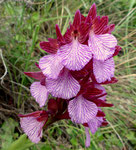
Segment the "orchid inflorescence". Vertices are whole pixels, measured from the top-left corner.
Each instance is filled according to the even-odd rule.
[[[39,80],[31,84],[30,90],[31,94],[39,105],[41,107],[48,105],[46,110],[37,111],[29,114],[23,115],[20,114],[20,123],[23,130],[28,136],[31,141],[35,143],[39,142],[42,136],[43,127],[46,128],[51,124],[57,121],[64,119],[70,119],[74,123],[81,124],[85,127],[86,137],[86,147],[90,146],[90,138],[89,129],[93,135],[99,127],[104,126],[108,124],[105,118],[105,114],[100,107],[110,107],[114,105],[106,102],[106,96],[107,94],[104,87],[100,85],[112,84],[117,82],[117,80],[114,76],[114,61],[113,57],[116,56],[121,49],[121,47],[117,45],[117,40],[111,33],[114,29],[115,25],[113,24],[108,25],[108,17],[106,16],[101,17],[97,15],[96,9],[96,5],[94,3],[90,9],[87,17],[83,16],[78,9],[74,17],[73,24],[70,23],[70,27],[69,27],[64,35],[62,35],[57,24],[56,27],[56,32],[57,38],[55,39],[49,38],[47,43],[46,41],[40,42],[40,48],[46,51],[50,55],[46,55],[39,60],[39,64],[35,65],[42,71],[36,72],[25,72],[26,75],[35,79]],[[48,99],[49,94],[51,94],[53,98]]]

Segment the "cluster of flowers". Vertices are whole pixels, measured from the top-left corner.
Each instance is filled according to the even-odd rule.
[[[89,129],[93,135],[97,131],[98,127],[107,125],[104,112],[102,111],[100,107],[110,107],[114,105],[106,102],[106,96],[107,94],[104,87],[100,85],[115,83],[118,81],[114,76],[114,61],[113,57],[116,56],[121,49],[121,47],[117,45],[117,40],[111,33],[114,29],[115,25],[113,24],[108,25],[108,17],[106,16],[101,17],[97,15],[96,9],[96,5],[94,3],[91,7],[87,17],[85,17],[81,14],[79,10],[75,13],[74,21],[63,36],[57,24],[56,27],[56,32],[57,38],[53,39],[49,38],[47,43],[44,41],[40,43],[40,47],[44,50],[49,53],[39,60],[39,64],[35,65],[42,71],[38,72],[25,72],[25,74],[39,81],[35,82],[31,85],[30,90],[32,95],[35,99],[38,104],[42,107],[47,103],[47,110],[37,111],[33,113],[24,115],[20,115],[20,123],[23,130],[28,136],[31,141],[35,143],[39,142],[42,135],[42,128],[45,128],[56,121],[63,119],[71,119],[71,121],[78,124],[82,124],[85,128],[86,134],[86,147],[90,146],[90,138]],[[48,99],[49,93],[55,98]]]

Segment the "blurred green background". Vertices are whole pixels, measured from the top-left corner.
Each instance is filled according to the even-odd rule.
[[[2,77],[0,81],[0,140],[0,149],[5,150],[72,150],[80,150],[84,149],[93,150],[136,150],[136,0],[95,0],[97,1],[89,0],[0,0],[0,77]],[[106,114],[109,125],[98,130],[95,135],[91,135],[91,145],[89,148],[85,148],[85,136],[84,127],[74,124],[70,121],[62,121],[55,123],[46,130],[43,134],[42,142],[36,145],[30,142],[25,135],[21,136],[23,133],[20,127],[19,122],[18,113],[29,113],[39,109],[38,105],[31,96],[29,91],[29,87],[33,81],[33,80],[23,74],[24,71],[38,71],[34,64],[34,63],[38,61],[40,57],[45,55],[45,52],[39,48],[39,41],[47,41],[47,38],[56,38],[55,31],[55,24],[59,25],[63,35],[68,27],[70,21],[72,22],[75,12],[78,8],[86,16],[90,7],[95,1],[96,2],[98,15],[103,16],[105,15],[109,16],[109,23],[114,23],[116,27],[113,33],[118,38],[118,45],[122,46],[122,51],[114,58],[116,65],[115,75],[119,81],[114,85],[106,85],[106,89],[108,94],[107,101],[114,104],[114,108],[105,108],[103,109]],[[20,147],[14,147],[17,142]]]

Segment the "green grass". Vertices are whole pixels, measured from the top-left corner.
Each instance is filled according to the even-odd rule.
[[[95,0],[99,16],[105,15],[109,15],[109,22],[117,24],[113,34],[117,37],[119,45],[123,48],[119,55],[115,57],[116,70],[115,75],[119,80],[119,82],[113,85],[106,85],[108,96],[107,100],[115,105],[113,108],[105,108],[103,109],[106,113],[109,126],[99,129],[95,135],[91,135],[91,145],[89,148],[85,148],[85,135],[83,127],[74,124],[70,121],[65,121],[58,122],[49,127],[44,133],[45,141],[33,146],[27,149],[34,150],[43,150],[58,149],[67,150],[71,149],[106,150],[118,150],[122,149],[126,150],[130,149],[131,150],[136,149],[136,81],[136,8],[136,4],[135,0]],[[17,2],[8,0],[0,3],[0,48],[2,49],[2,53],[8,72],[4,78],[0,88],[6,95],[4,101],[2,98],[2,103],[9,105],[10,101],[13,108],[19,112],[24,113],[39,109],[33,98],[30,96],[29,87],[33,80],[23,74],[24,71],[38,71],[34,64],[36,62],[40,59],[40,57],[45,55],[45,52],[39,48],[39,42],[48,40],[46,38],[55,38],[55,24],[59,25],[63,34],[64,34],[70,21],[72,21],[74,13],[79,8],[83,14],[86,15],[91,5],[94,1],[88,0],[77,0],[73,1],[69,0],[53,0],[49,1],[45,0],[29,1],[24,0]],[[1,112],[2,124],[0,131],[1,135],[0,134],[1,147],[4,149],[19,137],[18,131],[23,134],[18,124],[16,122],[14,126],[7,126],[6,122],[13,124],[9,116],[13,118],[17,121],[14,116],[6,113],[7,108],[5,109]],[[1,60],[0,65],[1,66],[0,73],[1,77],[4,74],[5,70],[3,66],[3,62]],[[17,128],[17,131],[14,129]]]

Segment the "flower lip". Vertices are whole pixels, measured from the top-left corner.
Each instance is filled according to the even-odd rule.
[[[87,45],[81,44],[81,42],[78,42],[80,41],[74,39],[73,41],[68,44],[61,46],[59,50],[58,49],[58,54],[62,59],[62,64],[67,68],[70,70],[76,71],[74,70],[80,70],[90,61],[92,57],[92,53]]]
[[[100,83],[107,81],[108,80],[109,82],[114,75],[114,69],[115,71],[114,67],[115,69],[114,60],[111,56],[111,58],[104,61],[100,61],[95,59],[93,59],[93,73],[97,82]]]
[[[44,86],[45,82],[45,78],[42,82],[42,79],[41,82],[33,82],[31,86],[30,85],[30,90],[31,94],[35,99],[38,104],[39,102],[40,107],[43,107],[44,106],[47,99],[48,98],[48,94],[49,94],[47,89],[45,85]]]
[[[47,78],[46,81],[46,85],[49,92],[55,97],[66,99],[69,99],[75,96],[76,96],[80,89],[80,85],[76,79],[74,79],[74,78],[71,74],[69,70],[65,68],[63,68],[63,69],[59,75],[57,79],[51,79]]]
[[[95,103],[92,102],[87,100],[88,99],[85,99],[82,95],[78,95],[80,96],[74,98],[74,99],[70,101],[68,105],[68,109],[69,115],[72,121],[76,123],[82,123],[82,124],[87,122],[96,116],[98,111],[98,108]]]
[[[92,32],[89,32],[92,34],[89,34],[89,38],[88,43],[89,47],[92,52],[93,56],[93,58],[97,60],[104,61],[111,57],[114,53],[115,49],[115,47],[117,44],[117,40],[113,35],[109,34],[103,34],[97,35]]]
[[[48,118],[48,112],[47,112],[43,110],[44,111],[36,111],[36,112],[24,115],[20,115],[22,114],[18,115],[20,116],[20,123],[21,127],[25,133],[33,143],[38,143],[40,140],[42,136],[42,129],[46,122],[47,122]]]
[[[46,55],[40,59],[39,64],[40,67],[44,75],[48,78],[57,79],[57,78],[60,73],[60,72],[63,68],[64,67],[61,62],[62,61],[61,57],[60,57],[56,54],[52,54],[50,55]]]

